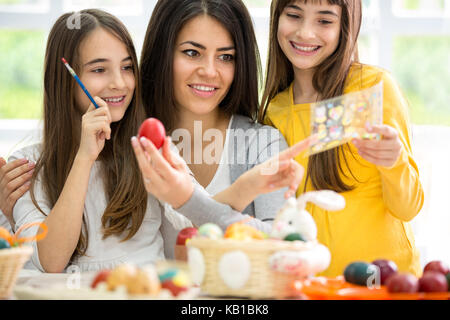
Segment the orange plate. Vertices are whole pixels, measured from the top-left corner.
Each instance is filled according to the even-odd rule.
[[[318,277],[309,279],[294,281],[293,285],[295,292],[306,295],[309,299],[316,300],[450,300],[450,292],[442,293],[414,293],[410,294],[406,293],[398,293],[394,294],[388,292],[386,287],[382,286],[379,288],[370,289],[366,287],[351,284],[345,281],[343,277],[331,278]]]

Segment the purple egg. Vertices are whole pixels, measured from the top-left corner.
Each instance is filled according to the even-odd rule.
[[[379,259],[372,262],[372,264],[376,265],[380,270],[380,279],[381,285],[385,285],[388,278],[393,275],[397,273],[398,269],[396,264],[392,261],[384,259]]]

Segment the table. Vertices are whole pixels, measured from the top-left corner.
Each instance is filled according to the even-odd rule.
[[[13,295],[12,300],[125,300],[129,299],[125,288],[119,288],[114,292],[110,292],[105,289],[95,290],[90,290],[90,285],[97,273],[96,272],[84,273],[64,273],[56,274],[42,273],[38,271],[22,269],[19,275],[13,290]],[[181,300],[190,299],[198,299],[201,295],[199,288],[193,288],[177,297]],[[163,290],[158,297],[140,296],[136,296],[132,298],[137,300],[146,299],[160,299],[164,300],[173,298],[168,291]],[[208,299],[206,296],[199,299]]]

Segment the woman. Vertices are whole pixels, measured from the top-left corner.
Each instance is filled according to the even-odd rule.
[[[219,193],[236,181],[243,173],[274,155],[287,148],[285,140],[275,128],[256,124],[258,106],[258,86],[260,78],[260,62],[255,35],[249,13],[242,1],[238,0],[223,1],[219,0],[159,0],[155,7],[148,26],[142,51],[140,67],[143,89],[142,98],[148,115],[161,120],[179,148],[181,154],[198,182],[212,195]],[[241,212],[265,221],[272,221],[276,212],[282,205],[286,188],[259,197]],[[212,144],[208,135],[211,130],[215,131],[213,152],[208,153]],[[190,220],[209,222],[189,215]]]

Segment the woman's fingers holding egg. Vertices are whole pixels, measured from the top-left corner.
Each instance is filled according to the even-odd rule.
[[[188,168],[187,170],[187,165],[184,160],[178,153],[171,150],[170,147],[172,144],[172,140],[170,137],[166,137],[163,146],[163,156],[170,164],[173,168],[185,170],[187,172],[189,172]]]
[[[151,162],[148,155],[139,141],[137,137],[133,137],[131,140],[132,146],[141,172],[144,180],[144,183],[148,192],[152,192],[152,185],[153,187],[152,181],[157,185],[161,183],[162,181],[159,175],[155,171],[152,167]]]
[[[162,177],[166,179],[170,177],[171,175],[171,169],[173,170],[166,159],[162,156],[151,141],[144,137],[140,137],[140,142],[146,152],[148,153],[152,160],[152,164],[155,169]]]

